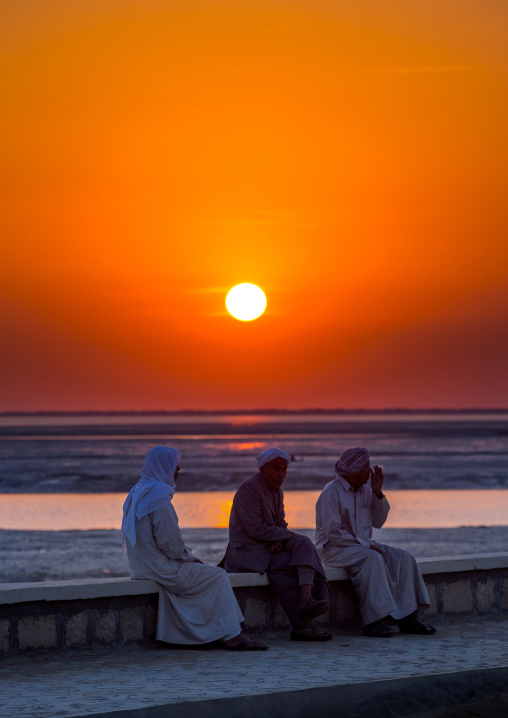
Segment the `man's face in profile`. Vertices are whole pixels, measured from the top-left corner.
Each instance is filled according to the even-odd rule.
[[[373,472],[369,464],[357,474],[349,477],[345,477],[349,484],[356,490],[360,488],[367,483]]]
[[[260,468],[260,472],[268,487],[273,491],[280,489],[284,481],[289,463],[281,457],[277,457]]]

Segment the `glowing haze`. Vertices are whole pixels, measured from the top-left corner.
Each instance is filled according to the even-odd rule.
[[[0,269],[0,410],[315,407],[507,407],[508,207],[506,192],[508,173],[508,4],[491,0],[386,0],[242,0],[39,0],[6,0],[0,7],[0,84],[4,110],[0,116],[0,235],[3,247]],[[270,299],[265,313],[254,322],[233,321],[223,303],[228,289],[241,282],[259,285]]]

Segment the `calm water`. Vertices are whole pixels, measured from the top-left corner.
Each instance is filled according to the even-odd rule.
[[[341,451],[350,446],[361,445],[369,448],[374,463],[383,464],[388,490],[508,489],[508,413],[384,413],[378,412],[296,413],[244,414],[136,414],[0,416],[0,494],[125,494],[137,480],[147,451],[157,443],[178,447],[183,454],[179,488],[186,492],[234,491],[242,480],[256,471],[255,456],[270,445],[280,445],[294,456],[285,484],[285,491],[309,490],[318,491],[333,477],[333,465]]]
[[[467,490],[411,491],[400,490],[387,492],[391,508],[386,528],[452,528],[462,526],[492,526],[508,524],[508,490]],[[122,507],[126,494],[84,494],[34,495],[8,494],[0,496],[0,529],[57,531],[64,530],[119,529],[121,524]],[[173,500],[181,528],[227,528],[234,492],[226,491],[194,493],[177,492]],[[320,491],[285,491],[286,518],[291,528],[315,528],[315,504]]]

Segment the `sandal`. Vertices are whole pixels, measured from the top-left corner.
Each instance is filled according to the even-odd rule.
[[[366,625],[363,629],[363,635],[369,637],[374,637],[387,638],[391,637],[395,635],[393,631],[387,625],[380,621],[377,621]]]
[[[290,635],[290,640],[295,641],[300,641],[319,642],[331,640],[333,636],[329,633],[325,631],[321,631],[312,627],[310,627],[305,629],[296,631],[292,631]]]
[[[222,640],[222,644],[225,649],[229,651],[262,651],[266,650],[270,647],[263,643],[249,640],[247,637],[240,633],[240,641],[232,645],[228,645]]]
[[[399,626],[399,631],[404,634],[425,635],[431,635],[435,633],[436,629],[432,626],[423,624],[417,619],[406,626]]]
[[[328,602],[323,600],[319,601],[311,598],[307,602],[299,611],[299,617],[302,619],[312,619],[318,616],[322,615],[328,611],[329,606]]]
[[[246,643],[240,643],[236,645],[230,646],[224,646],[226,650],[231,651],[263,651],[268,649],[269,647],[268,645],[258,642],[250,642]]]

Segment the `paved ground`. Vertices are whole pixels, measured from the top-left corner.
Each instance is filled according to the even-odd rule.
[[[484,669],[508,669],[508,620],[499,618],[466,619],[435,623],[439,631],[432,637],[397,636],[390,639],[369,639],[357,634],[336,633],[332,641],[320,644],[289,642],[287,634],[265,634],[262,638],[271,645],[269,651],[257,653],[234,653],[223,650],[176,650],[162,646],[154,648],[102,648],[60,652],[39,652],[3,660],[0,664],[0,718],[64,718],[118,712],[118,717],[134,709],[143,709],[138,716],[193,716],[189,701],[196,701],[194,715],[209,715],[201,706],[212,706],[212,700],[243,696],[267,696],[261,713],[253,709],[240,711],[226,710],[222,715],[276,716],[278,711],[267,708],[286,692],[319,689],[324,697],[327,688],[340,687],[339,695],[346,695],[346,686],[359,688],[364,694],[366,686],[389,686],[393,680],[432,677],[430,685],[436,685],[443,676],[460,672],[495,673]],[[473,673],[461,673],[471,684]],[[336,715],[365,715],[360,713],[340,713]],[[286,715],[305,715],[295,710]],[[167,706],[159,709],[145,710],[156,706]],[[400,685],[413,685],[401,680]]]

